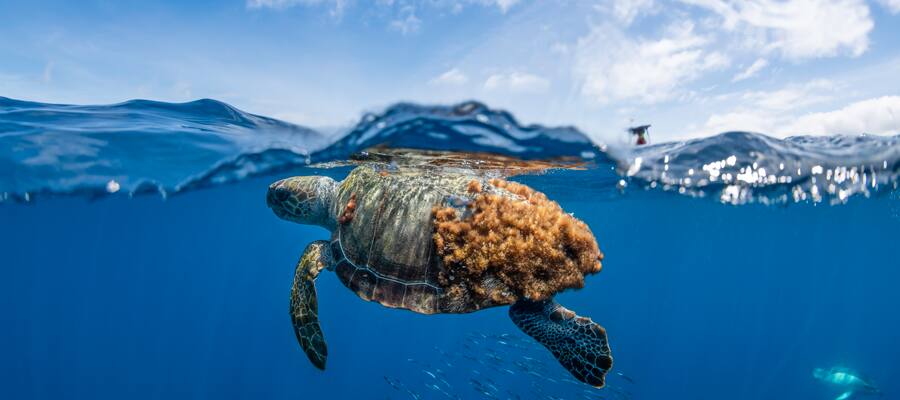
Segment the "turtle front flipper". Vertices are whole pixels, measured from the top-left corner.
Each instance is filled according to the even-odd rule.
[[[560,305],[553,298],[542,302],[520,301],[510,307],[509,314],[514,323],[525,333],[546,347],[569,372],[580,381],[599,388],[604,386],[606,372],[612,367],[612,359],[605,329],[590,319],[580,316]]]
[[[322,269],[330,266],[332,258],[330,249],[327,241],[316,241],[307,246],[296,268],[291,294],[290,312],[295,334],[302,348],[312,363],[318,368],[324,370],[327,356],[327,348],[318,318],[318,307],[315,280]]]

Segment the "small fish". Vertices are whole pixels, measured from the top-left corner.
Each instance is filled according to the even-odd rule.
[[[630,383],[634,384],[635,383],[633,379],[627,376],[620,372],[616,372],[616,374],[624,379]]]
[[[431,377],[431,378],[435,379],[437,378],[435,374],[429,371],[425,370],[422,371]]]
[[[394,389],[399,391],[400,390],[401,390],[400,384],[398,380],[387,377],[388,376],[383,376],[384,380]]]
[[[453,395],[447,392],[442,392],[447,398],[457,400],[461,400],[461,398],[457,395]]]
[[[416,400],[420,400],[421,399],[421,395],[409,389],[406,389],[407,393],[414,399]]]
[[[452,386],[447,380],[443,378],[439,378],[439,381],[449,389],[450,388],[452,388]]]

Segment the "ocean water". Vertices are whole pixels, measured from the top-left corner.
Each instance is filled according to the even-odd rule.
[[[337,136],[246,113],[212,99],[180,104],[134,101],[108,106],[54,105],[0,98],[0,327],[0,399],[205,398],[340,399],[834,399],[843,390],[813,379],[813,368],[847,367],[877,385],[886,398],[897,396],[900,353],[900,270],[895,247],[900,237],[900,136],[798,137],[780,140],[756,133],[734,132],[697,140],[640,147],[594,142],[576,129],[520,125],[511,114],[471,102],[450,106],[399,104],[378,114],[364,115],[356,126]],[[317,174],[343,178],[356,160],[376,158],[393,148],[486,152],[529,160],[556,159],[562,167],[510,177],[542,191],[590,226],[606,256],[602,273],[589,277],[584,289],[559,294],[559,302],[606,327],[615,360],[606,388],[598,390],[574,381],[548,353],[515,328],[502,307],[461,315],[421,315],[360,300],[327,271],[317,281],[320,317],[330,351],[326,371],[314,369],[296,343],[287,310],[294,265],[308,242],[329,237],[327,230],[280,221],[265,205],[267,184],[287,176]]]

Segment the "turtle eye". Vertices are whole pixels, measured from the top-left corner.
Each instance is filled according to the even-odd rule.
[[[274,195],[277,201],[282,201],[282,202],[288,199],[290,195],[290,194],[289,190],[288,190],[283,187],[279,187],[274,190]]]

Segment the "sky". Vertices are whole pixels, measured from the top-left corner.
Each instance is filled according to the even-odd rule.
[[[396,0],[42,1],[0,1],[0,96],[53,103],[104,104],[139,98],[177,102],[206,98],[219,99],[243,110],[317,128],[333,129],[353,125],[364,112],[378,112],[399,100],[444,105],[472,99],[512,112],[523,124],[574,125],[599,141],[623,136],[627,125],[652,123],[651,138],[658,141],[700,137],[731,130],[755,131],[779,137],[803,134],[900,134],[900,0],[613,0],[601,1],[459,0]]]

